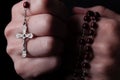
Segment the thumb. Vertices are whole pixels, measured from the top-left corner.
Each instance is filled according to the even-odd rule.
[[[73,9],[73,13],[78,14],[85,14],[88,10],[86,8],[78,7],[74,7]]]
[[[120,16],[116,13],[111,10],[106,8],[102,6],[96,6],[94,7],[86,8],[78,7],[74,7],[73,9],[73,13],[78,14],[86,14],[86,12],[90,10],[95,12],[99,12],[102,17],[105,17],[114,19],[118,19],[118,16],[120,19]]]

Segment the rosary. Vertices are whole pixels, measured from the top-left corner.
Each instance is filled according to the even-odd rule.
[[[25,1],[23,4],[24,10],[24,16],[23,29],[22,33],[18,33],[16,36],[16,38],[22,38],[23,42],[22,56],[22,57],[26,57],[27,55],[27,44],[26,40],[32,38],[33,38],[33,34],[32,33],[28,33],[28,26],[26,18],[27,16],[27,10],[30,6],[29,2]]]
[[[98,12],[88,11],[84,17],[84,22],[81,28],[80,29],[80,33],[77,44],[78,44],[79,52],[78,56],[77,57],[76,65],[75,66],[75,71],[74,69],[72,80],[90,80],[91,76],[90,74],[90,70],[91,66],[90,63],[92,60],[94,56],[93,49],[92,50],[92,45],[94,41],[94,37],[95,38],[97,34],[97,30],[98,26],[97,21],[99,21],[100,17],[100,14]]]
[[[78,54],[76,63],[75,68],[73,74],[72,80],[90,80],[91,76],[90,74],[90,70],[91,66],[90,63],[92,60],[94,56],[93,49],[92,50],[92,45],[97,34],[97,30],[98,26],[97,21],[101,20],[100,19],[100,14],[98,12],[88,11],[84,17],[84,22],[81,28],[80,29],[80,33],[77,44],[78,44],[79,52],[79,54]],[[16,38],[21,38],[23,42],[22,56],[23,57],[27,57],[27,40],[33,38],[33,34],[32,33],[28,33],[28,25],[26,17],[27,19],[27,10],[30,6],[29,2],[27,1],[26,0],[23,4],[24,10],[24,16],[23,29],[22,33],[18,33],[16,36]]]

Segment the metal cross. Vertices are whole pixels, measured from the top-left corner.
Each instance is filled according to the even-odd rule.
[[[16,36],[16,38],[19,38],[17,39],[22,38],[23,40],[23,46],[22,53],[22,57],[26,57],[27,55],[27,50],[26,39],[28,38],[30,38],[28,39],[33,38],[33,34],[31,33],[27,33],[27,24],[25,22],[23,25],[23,32],[22,33],[18,33]]]

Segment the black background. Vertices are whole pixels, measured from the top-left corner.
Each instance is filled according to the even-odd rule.
[[[7,55],[6,50],[6,44],[7,44],[6,40],[4,36],[4,30],[6,26],[9,22],[11,19],[11,9],[13,5],[14,4],[19,1],[16,0],[0,0],[0,80],[23,80],[19,78],[19,77],[15,72],[14,68],[13,67],[13,63],[10,57]]]

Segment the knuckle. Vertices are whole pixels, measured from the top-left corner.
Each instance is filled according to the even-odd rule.
[[[94,43],[92,47],[93,47],[93,48],[96,53],[96,55],[107,57],[111,56],[111,46],[109,44],[105,43]],[[98,51],[99,51],[99,52],[98,53]],[[102,54],[99,54],[100,53]]]
[[[12,6],[12,13],[16,13],[17,10],[18,12],[18,3]]]
[[[113,19],[109,19],[104,22],[106,23],[108,27],[116,27],[117,25],[117,21]]]
[[[114,65],[114,60],[112,58],[104,57],[96,57],[91,63],[91,71],[94,75],[99,74],[97,75],[107,73],[105,72],[109,69],[111,69],[107,67],[112,67],[113,63]]]
[[[39,15],[35,17],[33,17],[30,21],[32,22],[29,22],[30,23],[34,23],[31,21],[34,21],[32,19],[34,19],[35,22],[39,24],[37,25],[41,25],[43,28],[47,29],[46,28],[48,29],[51,25],[53,20],[53,16],[49,14],[43,14]],[[40,23],[37,19],[36,21],[36,17],[40,19],[38,20],[42,21]]]
[[[16,73],[24,79],[32,78],[36,78],[34,77],[35,73],[33,69],[33,66],[27,66],[26,63],[20,61],[16,61],[14,66],[15,68]],[[24,68],[25,69],[22,68],[23,66]],[[32,71],[33,71],[33,72],[32,73]]]
[[[115,30],[118,25],[117,21],[113,19],[103,19],[103,21],[101,23],[104,28],[104,29],[108,30],[112,31],[110,30]]]
[[[100,6],[96,6],[95,8],[97,11],[98,9],[100,13],[105,13],[103,12],[107,9],[105,7],[98,5]]]
[[[52,55],[50,54],[54,52],[52,51],[55,43],[54,39],[50,37],[45,37],[38,40],[41,41],[37,46],[37,47],[41,47],[37,50],[35,51],[32,49],[34,48],[29,46],[31,45],[30,43],[28,47],[29,51],[29,52],[33,53],[34,52],[37,54],[33,54],[31,55],[40,56],[47,56]],[[36,46],[35,44],[34,46]],[[32,44],[33,44],[33,43],[32,42]]]
[[[14,28],[11,27],[12,25],[11,21],[6,27],[4,31],[5,37],[8,38],[11,34],[13,32]]]
[[[22,64],[20,63],[15,62],[15,69],[16,73],[22,77],[25,75],[23,68],[20,67],[24,67],[26,65],[22,66]]]
[[[9,41],[8,40],[8,44],[6,48],[6,52],[11,56],[15,54],[20,54],[21,52],[21,50],[17,48],[19,48],[19,45],[15,45],[17,44]]]
[[[97,61],[99,62],[95,61],[98,63],[93,63],[92,65],[91,72],[94,74],[99,74],[97,75],[101,74],[106,73],[106,71],[108,68],[109,67],[112,65],[112,62],[104,60],[105,61],[100,60],[102,61]]]
[[[18,75],[20,75],[22,78],[27,79],[31,77],[31,78],[35,78],[42,74],[46,72],[48,72],[55,69],[58,65],[58,61],[59,61],[57,57],[50,57],[46,59],[44,58],[43,60],[41,59],[42,60],[37,63],[37,61],[35,65],[34,63],[33,65],[30,63],[31,66],[26,65],[26,63],[18,61],[16,61],[15,65],[15,69]],[[22,68],[20,67],[24,67],[24,69]]]
[[[42,22],[42,26],[46,29],[47,34],[50,34],[50,35],[56,35],[61,37],[61,36],[65,36],[66,33],[66,25],[58,19],[54,15],[51,15],[51,14],[45,14],[43,15],[43,18],[41,18],[42,19],[44,18],[43,22]],[[62,32],[61,32],[62,29]],[[42,20],[41,21],[42,21]]]
[[[55,40],[53,38],[49,38],[45,40],[47,41],[44,42],[44,49],[46,52],[47,50],[49,54],[50,53],[52,49],[55,42]]]
[[[11,55],[15,50],[16,49],[12,46],[7,46],[6,50],[9,55]]]
[[[49,55],[53,55],[60,54],[62,51],[63,43],[61,41],[57,41],[57,40],[53,38],[50,38],[46,39],[46,41],[43,41],[43,47],[42,45],[43,50],[42,48],[43,52],[43,54],[48,56]]]
[[[44,18],[43,22],[43,26],[49,27],[48,28],[52,26],[52,23],[53,19],[52,15],[48,14],[44,14],[43,16]]]
[[[54,39],[49,39],[47,40],[45,45],[44,46],[44,50],[49,52],[46,53],[50,54],[48,53],[57,54],[58,54],[62,52],[63,44],[62,42],[53,38]],[[58,46],[59,46],[59,47],[58,48]]]
[[[6,39],[9,35],[9,32],[7,26],[4,31],[4,32]]]
[[[31,4],[32,2],[31,6],[31,10],[32,14],[47,13],[48,13],[48,8],[47,10],[48,1],[50,0],[37,0],[35,1],[31,0]]]
[[[52,25],[53,18],[54,17],[49,14],[40,14],[42,15],[37,15],[32,17],[29,21],[29,24],[27,25],[32,26],[30,25],[36,26],[34,28],[30,27],[31,32],[32,31],[37,35],[48,35],[50,33]]]
[[[100,6],[97,6],[95,7],[101,10],[104,10],[105,8],[105,7],[98,5]]]
[[[5,36],[7,37],[9,34],[9,29],[7,25],[4,31]]]
[[[31,0],[31,4],[32,2],[31,7],[31,13],[34,14],[39,14],[43,13],[41,14],[47,13],[51,14],[56,15],[64,19],[66,19],[65,15],[67,14],[66,8],[64,7],[63,3],[57,0],[49,0],[51,1],[47,0],[39,0],[33,1]],[[63,8],[64,10],[64,16],[63,13],[60,12],[63,12]]]
[[[99,63],[95,64],[92,65],[96,72],[94,73],[103,73],[104,72],[104,68],[103,64]]]

